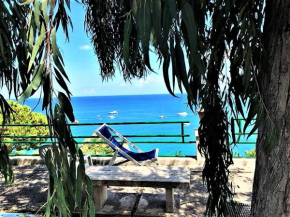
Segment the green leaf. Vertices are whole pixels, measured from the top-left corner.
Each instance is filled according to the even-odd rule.
[[[197,28],[193,10],[192,10],[191,6],[186,0],[182,0],[181,9],[182,15],[181,13],[184,22],[186,26],[186,28],[188,35],[190,45],[190,49],[191,53],[196,53],[197,51]]]
[[[33,2],[33,0],[27,0],[23,2],[19,5],[27,5]]]
[[[45,215],[46,217],[50,217],[51,206],[52,202],[52,198],[49,198],[47,202]]]
[[[29,85],[24,92],[20,97],[18,101],[19,102],[23,101],[30,97],[32,92],[32,85]]]
[[[251,122],[261,109],[260,110],[260,106],[259,102],[256,101],[256,102],[253,101],[250,106],[250,108],[246,119],[245,122],[243,131],[245,132],[248,126]]]
[[[170,39],[170,50],[171,58],[172,74],[172,84],[173,90],[174,92],[175,84],[175,77],[178,76],[179,76],[177,72],[176,59],[175,55],[174,40],[172,36]],[[179,83],[179,89],[181,89],[181,83]]]
[[[90,209],[89,211],[90,217],[95,217],[95,205],[93,200],[91,196],[88,196],[88,200]]]
[[[177,19],[176,3],[176,0],[165,0],[168,1],[170,13],[171,13],[172,18]]]
[[[62,65],[61,60],[60,56],[59,56],[55,53],[53,53],[53,57],[54,63],[58,70],[65,76],[68,81],[69,81],[69,79],[65,71],[63,64]]]
[[[235,129],[235,127],[234,118],[231,118],[231,132],[234,145],[235,144],[236,144]]]
[[[162,15],[161,10],[161,0],[151,0],[152,17],[153,29],[155,34],[156,40],[157,43],[162,53],[166,52],[165,51],[163,38],[162,40],[162,29],[161,24],[162,18],[161,20]]]
[[[29,35],[29,47],[32,51],[33,50],[34,36],[34,29],[32,25],[30,26]]]
[[[44,93],[43,99],[42,110],[46,109],[49,104],[50,100],[51,102],[52,93],[51,95],[51,90],[50,81],[49,74],[45,74],[44,78],[43,79],[43,95]]]
[[[32,66],[32,64],[33,64],[37,53],[39,49],[41,44],[43,43],[45,36],[45,27],[43,24],[41,27],[41,32],[33,48],[32,54],[29,62],[28,71],[29,72]]]
[[[60,60],[61,64],[64,65],[64,62],[61,54],[57,45],[56,40],[56,33],[55,28],[52,28],[51,32],[52,44],[52,48],[53,54],[57,56]]]
[[[83,207],[82,212],[82,216],[86,217],[88,214],[88,208],[89,210],[88,202],[86,201]]]
[[[42,80],[42,75],[44,68],[44,64],[40,64],[34,71],[35,71],[34,74],[33,78],[31,83],[32,89],[36,90],[38,89],[40,84]]]
[[[137,0],[133,0],[132,5],[132,11],[134,16],[138,15],[137,14],[138,9],[138,5]],[[140,2],[139,0],[138,2]]]
[[[163,76],[166,87],[168,91],[171,95],[175,96],[174,92],[172,90],[170,85],[169,74],[169,70],[168,70],[169,68],[170,58],[168,54],[167,56],[164,60],[163,65]]]
[[[1,34],[0,32],[0,50],[1,56],[6,63],[5,51],[4,50],[4,46]]]
[[[142,45],[142,49],[144,58],[144,61],[147,67],[151,70],[152,70],[150,65],[149,56],[149,45],[151,29],[151,14],[149,2],[148,0],[140,2],[140,7],[139,7],[137,12],[138,22],[138,26],[137,31],[138,29],[138,35]]]
[[[70,101],[67,97],[66,95],[61,92],[59,92],[58,97],[58,99],[60,103],[62,109],[72,123],[73,121],[74,123],[75,119],[73,112],[73,109]]]
[[[56,79],[59,84],[66,92],[66,93],[68,96],[72,94],[71,93],[68,88],[66,83],[61,74],[55,67],[54,70],[56,75]]]
[[[48,25],[49,18],[47,12],[47,7],[48,3],[47,0],[43,0],[41,5],[42,7],[41,8],[45,21],[46,25]]]
[[[189,39],[188,41],[189,45],[190,55],[190,67],[192,67],[192,62],[195,63],[200,73],[204,73],[204,68],[201,61],[201,57],[198,55],[197,48],[198,41],[197,40],[197,26],[196,21],[194,16],[194,12],[191,6],[187,1],[188,0],[182,0],[181,7],[181,15],[186,27],[186,33],[184,31],[183,34],[187,34],[189,35],[184,37]]]
[[[176,44],[175,49],[176,55],[175,53],[176,58],[176,62],[178,71],[178,73],[180,76],[182,83],[184,87],[187,92],[189,99],[193,99],[191,90],[189,86],[187,73],[185,64],[184,55],[182,49],[180,45],[180,40],[178,35],[176,35]]]
[[[163,30],[163,40],[166,42],[168,39],[169,32],[172,25],[172,17],[170,12],[170,8],[169,1],[165,1],[165,4],[163,12],[163,20],[162,24]]]
[[[130,38],[132,27],[131,15],[130,14],[127,18],[125,22],[124,29],[124,40],[123,51],[124,61],[126,65],[126,67],[130,69],[131,68],[129,60],[130,56]]]
[[[32,91],[38,89],[40,84],[42,80],[42,75],[44,70],[44,66],[45,65],[41,64],[35,68],[34,71],[33,77],[31,82],[26,89],[19,99],[18,101],[22,101],[25,100],[33,94]]]
[[[80,165],[78,165],[77,172],[77,177],[75,190],[75,194],[76,202],[77,206],[80,206],[81,205],[82,193],[82,173]]]
[[[34,3],[34,13],[35,23],[38,29],[40,29],[40,23],[39,19],[40,13],[39,4],[39,0],[35,0]]]

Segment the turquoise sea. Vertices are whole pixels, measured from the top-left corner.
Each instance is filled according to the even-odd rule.
[[[137,95],[115,96],[103,96],[81,97],[72,97],[72,102],[76,119],[81,123],[99,123],[122,122],[137,122],[160,121],[190,121],[190,125],[184,126],[185,134],[190,134],[190,137],[186,137],[186,141],[195,141],[194,133],[194,129],[197,129],[199,125],[199,120],[198,115],[194,114],[187,105],[187,99],[185,95],[178,95],[179,99],[168,94],[160,94],[158,95]],[[181,134],[180,124],[165,124],[163,125],[114,125],[112,127],[122,134]],[[160,151],[160,155],[174,155],[176,151],[181,151],[181,155],[196,155],[195,144],[137,144],[144,151],[159,147]],[[98,126],[72,126],[72,131],[74,136],[86,135],[84,136],[91,135]],[[237,152],[242,156],[244,156],[246,150],[252,150],[255,145],[242,144],[234,148],[233,153]],[[32,108],[33,108],[37,105],[38,99],[29,99],[24,103]],[[41,109],[41,105],[38,105],[33,111],[44,113]],[[113,116],[107,112],[118,111],[118,114],[115,114],[113,119],[107,116]],[[177,115],[181,112],[187,112],[186,116]],[[171,141],[181,139],[179,138],[167,138]],[[78,139],[79,143],[84,139]],[[160,118],[161,115],[165,118]],[[138,139],[134,138],[135,142]]]

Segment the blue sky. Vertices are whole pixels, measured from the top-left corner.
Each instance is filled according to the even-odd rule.
[[[123,79],[120,71],[116,70],[116,76],[111,80],[102,82],[102,79],[100,75],[100,69],[97,58],[95,54],[89,38],[84,29],[85,8],[81,5],[72,0],[71,5],[71,17],[74,27],[72,32],[70,32],[70,42],[66,41],[63,33],[59,30],[57,41],[65,61],[65,68],[70,79],[71,83],[68,84],[73,96],[90,96],[113,95],[127,95],[150,94],[157,94],[168,93],[163,80],[162,71],[153,60],[152,64],[156,73],[152,73],[145,79],[134,80],[125,83]]]

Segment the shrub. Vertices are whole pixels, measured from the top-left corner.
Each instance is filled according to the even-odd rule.
[[[250,151],[245,151],[246,156],[249,157],[256,157],[256,150],[254,149]]]
[[[25,135],[36,136],[45,136],[49,135],[49,131],[47,127],[41,126],[32,127],[14,126],[13,127],[9,126],[5,126],[1,129],[1,133],[3,137],[2,141],[39,141],[40,143],[6,143],[9,153],[11,153],[13,149],[20,150],[34,148],[32,149],[38,148],[41,142],[46,141],[46,138],[29,138],[25,137],[19,138],[8,138],[4,135],[15,136],[21,136]],[[16,102],[8,101],[8,102],[11,107],[15,112],[11,118],[11,124],[47,124],[47,118],[40,113],[32,112],[30,107],[23,105],[23,106]],[[0,115],[0,122],[4,121],[2,115]]]
[[[105,143],[85,143],[80,147],[83,152],[83,153],[87,154],[96,155],[109,155],[113,154],[113,150]],[[91,138],[89,139],[85,139],[86,142],[97,142],[104,141],[100,138]]]

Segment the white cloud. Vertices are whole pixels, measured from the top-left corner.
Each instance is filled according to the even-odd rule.
[[[96,90],[93,88],[87,88],[84,90],[84,94],[87,95],[95,95],[96,94]]]
[[[145,89],[150,88],[153,86],[161,86],[163,85],[159,85],[164,83],[163,78],[162,76],[152,75],[150,75],[145,78],[139,79],[134,79],[130,81],[132,82],[125,82],[125,81],[118,83],[118,85],[120,88],[124,88],[121,90],[130,90],[127,88],[133,88],[141,90],[147,90]]]
[[[128,86],[127,85],[124,81],[123,83],[119,83],[119,86],[124,87]]]
[[[148,84],[153,83],[162,83],[163,81],[163,77],[161,76],[156,77],[154,76],[149,76],[144,79],[141,79],[134,83],[132,84],[137,87],[142,87]]]
[[[89,45],[82,45],[84,46],[80,46],[79,49],[83,50],[87,50],[91,49],[91,46]]]

